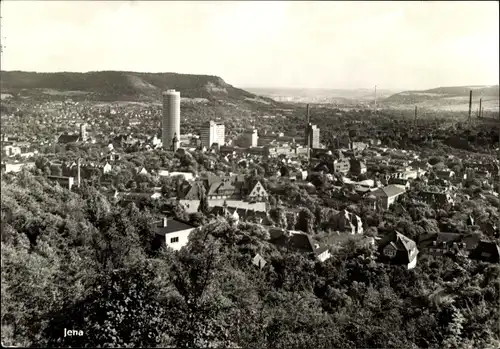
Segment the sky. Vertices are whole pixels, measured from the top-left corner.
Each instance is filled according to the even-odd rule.
[[[319,2],[227,1],[213,2],[191,1],[178,2],[170,1],[35,1],[3,0],[0,4],[2,42],[3,46],[1,69],[46,72],[65,71],[84,72],[88,71],[115,70],[217,75],[228,83],[238,87],[346,88],[409,89],[422,89],[443,86],[489,85],[499,84],[499,5],[497,1],[453,2]]]

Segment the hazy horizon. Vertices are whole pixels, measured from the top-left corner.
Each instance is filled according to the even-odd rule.
[[[207,2],[139,2],[134,1],[68,2],[3,0],[1,4],[2,22],[2,70],[49,72],[126,71],[214,75],[239,88],[310,89],[373,89],[376,84],[380,90],[419,90],[450,86],[499,85],[499,23],[498,2]]]

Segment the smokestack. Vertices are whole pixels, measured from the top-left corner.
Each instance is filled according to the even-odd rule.
[[[472,99],[472,90],[470,90],[469,106],[469,122],[471,118]]]
[[[168,218],[167,217],[163,217],[162,223],[162,227],[167,227],[168,222]]]
[[[80,188],[81,182],[81,168],[80,170],[81,164],[81,160],[82,159],[78,158],[77,163],[77,184],[78,188]]]
[[[305,146],[309,147],[310,143],[310,132],[309,128],[310,120],[310,111],[309,104],[307,104],[306,109],[306,114],[307,122],[305,132]]]
[[[479,105],[479,116],[481,119],[482,115],[482,98],[480,98]]]
[[[414,121],[416,124],[417,114],[417,106],[415,106],[414,117]]]
[[[482,107],[481,112],[481,118],[484,117],[484,107]]]

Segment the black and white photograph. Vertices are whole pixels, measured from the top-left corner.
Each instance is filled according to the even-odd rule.
[[[98,1],[1,0],[0,4],[1,264],[1,347],[78,348],[401,349],[500,349],[500,33],[499,1]]]

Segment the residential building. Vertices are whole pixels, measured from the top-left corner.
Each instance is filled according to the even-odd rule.
[[[160,169],[157,174],[160,177],[180,177],[184,180],[191,181],[195,179],[197,177],[190,172],[168,172],[170,171],[164,169]]]
[[[148,172],[145,167],[141,166],[142,167],[137,167],[135,168],[136,174],[140,174],[147,175],[148,173]]]
[[[13,157],[13,156],[22,154],[22,152],[21,147],[14,145],[6,145],[2,147],[4,154],[9,157]]]
[[[262,135],[258,137],[258,146],[266,146],[271,144],[274,142],[276,142],[277,136],[272,134],[268,135]]]
[[[432,233],[420,235],[418,241],[418,247],[422,254],[423,253],[438,256],[442,256],[446,255],[451,256],[468,256],[470,252],[476,248],[480,240],[478,236],[472,235],[467,235],[456,233],[438,232],[440,233]]]
[[[63,134],[58,137],[57,142],[59,144],[67,144],[76,143],[81,141],[81,136],[78,134],[68,135],[70,134]]]
[[[500,248],[498,244],[494,242],[486,241],[480,241],[475,249],[470,252],[469,257],[471,259],[487,262],[494,263],[500,263]]]
[[[47,179],[51,181],[58,182],[61,187],[66,188],[69,190],[71,190],[74,184],[74,177],[56,176],[48,176]]]
[[[355,214],[350,212],[346,210],[342,210],[333,216],[329,222],[329,226],[333,229],[342,232],[346,232],[350,234],[363,234],[363,224],[361,218]]]
[[[310,236],[302,232],[296,231],[286,231],[277,229],[277,230],[270,231],[271,237],[270,242],[275,245],[283,248],[292,250],[306,254],[311,256],[315,259],[322,262],[326,260],[331,257],[331,255],[328,248],[324,246],[320,246],[319,244],[315,244]]]
[[[365,162],[360,159],[351,159],[350,162],[350,172],[354,174],[354,175],[358,175],[365,174],[367,171],[367,167]]]
[[[260,254],[256,254],[254,258],[252,260],[252,264],[256,266],[260,269],[263,269],[267,262],[264,259]]]
[[[257,181],[254,186],[253,188],[248,195],[248,200],[253,201],[265,201],[267,200],[269,195],[262,185],[259,181]]]
[[[215,216],[232,217],[237,221],[243,221],[257,223],[264,225],[269,225],[270,223],[266,212],[246,208],[230,207],[226,202],[222,206],[218,205],[214,206],[210,211],[211,214]]]
[[[368,144],[361,142],[350,142],[350,150],[357,151],[362,151],[368,148]]]
[[[104,166],[102,168],[103,174],[106,174],[111,172],[112,171],[112,167],[107,161]]]
[[[179,185],[177,189],[177,195],[178,199],[183,200],[200,200],[206,194],[206,190],[202,183],[198,181],[194,181],[190,182],[189,181],[185,181]]]
[[[187,244],[189,240],[189,236],[194,229],[195,231],[195,227],[185,222],[180,221],[175,219],[169,219],[165,217],[160,222],[156,222],[154,228],[156,235],[156,241],[162,245],[167,246],[175,250],[179,250]]]
[[[417,256],[419,252],[416,243],[402,234],[396,231],[393,231],[379,241],[379,247],[378,247],[382,261],[388,262],[389,264],[400,265],[405,265],[407,269],[411,269],[415,267],[417,262]]]
[[[437,206],[443,206],[449,204],[453,205],[454,203],[454,199],[452,195],[448,192],[442,192],[426,191],[422,191],[419,193],[420,199],[430,205]]]
[[[141,192],[124,192],[118,194],[118,198],[119,198],[125,202],[129,202],[140,203],[141,201],[148,200],[156,200],[162,197],[162,196],[161,192],[149,192],[145,193]]]
[[[405,190],[409,190],[410,188],[410,182],[408,179],[398,178],[389,178],[388,182],[387,183],[391,185],[395,185],[403,187]]]
[[[342,159],[337,159],[333,161],[333,169],[334,173],[338,173],[347,174],[350,170],[350,165],[351,167],[350,160],[347,158],[340,158]]]
[[[23,168],[30,169],[35,167],[35,163],[33,162],[22,162],[18,163],[8,162],[3,162],[1,166],[3,172],[4,170],[6,174],[7,173],[16,173],[20,172]]]
[[[455,172],[451,170],[447,169],[443,170],[441,170],[435,171],[436,178],[443,179],[449,180],[455,176]]]
[[[390,185],[380,188],[371,193],[377,198],[377,207],[384,209],[388,209],[396,200],[397,198],[405,193],[405,189],[399,186],[395,185]]]
[[[219,144],[217,145],[221,146],[225,145],[225,124],[218,124],[213,121],[209,121],[207,124],[203,125],[200,132],[201,146],[208,149],[212,147],[214,143]]]

